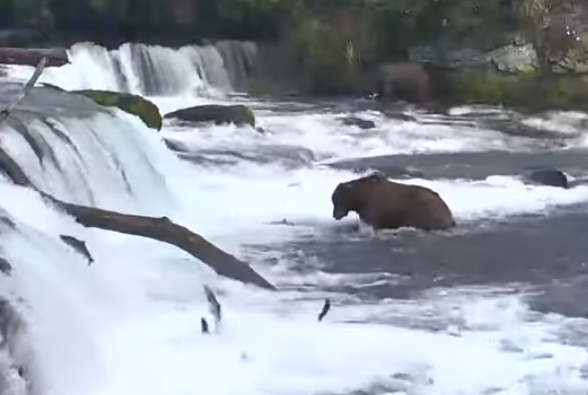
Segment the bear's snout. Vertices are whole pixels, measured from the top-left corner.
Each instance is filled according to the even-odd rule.
[[[335,206],[333,210],[333,218],[337,220],[339,220],[345,217],[348,213],[348,211],[340,207]]]

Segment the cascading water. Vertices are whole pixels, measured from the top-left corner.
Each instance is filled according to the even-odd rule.
[[[426,275],[427,261],[446,263],[465,255],[472,266],[488,257],[476,254],[475,243],[449,244],[475,229],[479,221],[508,220],[518,214],[548,215],[556,206],[572,206],[588,198],[588,187],[580,186],[568,190],[526,185],[509,173],[482,177],[451,176],[452,158],[433,165],[444,176],[409,180],[436,189],[451,206],[463,229],[447,236],[379,235],[393,245],[355,250],[375,237],[348,232],[332,220],[330,194],[337,183],[355,176],[350,170],[323,167],[314,163],[366,155],[428,153],[535,150],[547,143],[519,136],[509,136],[471,122],[443,124],[391,119],[367,110],[356,114],[374,120],[374,130],[343,126],[338,119],[346,114],[317,110],[290,112],[251,101],[265,134],[248,127],[218,126],[196,128],[167,124],[159,135],[134,117],[51,88],[37,88],[0,127],[0,145],[37,187],[67,201],[148,215],[167,216],[200,233],[224,249],[244,257],[281,289],[273,294],[225,280],[176,248],[149,240],[83,227],[39,198],[36,192],[11,184],[11,171],[0,165],[4,177],[0,183],[0,254],[13,268],[11,276],[0,275],[0,297],[9,302],[14,314],[0,309],[0,395],[156,395],[226,395],[238,392],[244,395],[381,393],[432,394],[505,394],[586,393],[587,350],[570,333],[583,333],[585,322],[531,311],[522,294],[526,286],[498,283],[495,288],[472,289],[459,286],[401,300],[387,292],[414,271],[420,281]],[[179,96],[203,86],[231,91],[247,72],[251,46],[227,55],[221,45],[172,49],[126,44],[114,52],[87,43],[72,47],[72,65],[46,71],[41,80],[69,89],[93,88]],[[202,284],[213,286],[223,306],[224,323],[217,337],[200,335],[200,318],[207,314]],[[60,240],[62,233],[85,241],[96,262],[91,264]],[[166,147],[161,136],[178,140],[188,149],[182,162]],[[315,322],[324,297],[331,297],[334,307],[323,322]],[[154,98],[175,108],[190,105],[185,97]],[[19,85],[3,84],[0,105],[10,101]],[[13,67],[11,77],[28,78],[31,68]],[[568,134],[563,142],[579,144],[583,137]],[[408,274],[391,271],[390,267],[406,268],[411,261]],[[415,165],[432,160],[421,154]],[[475,161],[470,158],[463,166],[469,170]],[[221,62],[239,66],[214,67]],[[241,61],[225,59],[242,55]]]
[[[125,123],[112,111],[102,109],[90,100],[82,97],[73,98],[53,88],[42,88],[35,91],[1,126],[0,140],[4,149],[19,165],[37,187],[58,197],[77,203],[128,209],[145,206],[152,208],[170,204],[173,200],[167,191],[165,177],[153,163],[155,145],[161,143],[156,136],[143,136],[126,130],[134,125],[130,120]],[[19,85],[4,84],[2,93],[7,97],[23,88]],[[124,204],[129,198],[133,201]]]
[[[93,43],[77,43],[68,51],[73,64],[64,66],[59,70],[47,69],[43,78],[65,89],[103,89],[152,96],[168,96],[188,94],[197,95],[210,95],[228,93],[239,90],[243,87],[256,56],[255,44],[246,42],[227,41],[211,45],[192,45],[173,49],[159,46],[125,43],[115,50],[109,50]],[[13,75],[24,68],[13,68]]]

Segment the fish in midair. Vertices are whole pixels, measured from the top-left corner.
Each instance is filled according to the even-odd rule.
[[[209,327],[208,323],[204,317],[203,316],[200,320],[201,326],[201,332],[204,334],[209,334]]]
[[[4,273],[5,275],[10,276],[12,272],[12,267],[8,261],[5,258],[1,257],[0,258],[0,272]]]
[[[331,306],[330,299],[326,298],[325,301],[321,311],[318,316],[318,321],[321,322],[327,314],[329,311]]]
[[[221,306],[211,288],[204,284],[204,289],[209,306],[210,313],[211,313],[215,320],[215,324],[217,327],[221,320]]]
[[[61,240],[74,249],[78,253],[83,256],[88,260],[88,265],[91,265],[94,261],[94,260],[87,247],[85,242],[78,239],[74,237],[65,235],[60,235]]]

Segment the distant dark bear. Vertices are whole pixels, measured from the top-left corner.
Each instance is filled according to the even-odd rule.
[[[437,193],[425,187],[403,184],[390,181],[380,174],[372,174],[372,175],[339,184],[332,194],[333,216],[336,220],[342,219],[352,211],[356,212],[362,221],[376,229],[386,228],[391,229],[406,227],[411,227],[424,230],[443,230],[455,226],[453,214],[447,205]]]
[[[402,100],[418,104],[424,104],[429,98],[429,75],[421,64],[410,62],[385,64],[379,67],[377,74],[377,93],[379,100]]]

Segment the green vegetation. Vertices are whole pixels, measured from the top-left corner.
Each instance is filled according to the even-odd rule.
[[[80,90],[76,91],[71,91],[71,93],[82,95],[91,99],[100,105],[107,107],[114,107],[138,117],[151,129],[160,130],[162,126],[162,118],[157,106],[150,101],[140,96],[127,93],[96,90]]]
[[[480,33],[493,23],[498,30],[505,28],[496,1],[471,0],[212,0],[0,0],[0,26],[40,26],[47,32],[55,31],[101,35],[110,33],[122,36],[150,37],[158,35],[183,34],[201,38],[227,38],[277,41],[290,39],[311,47],[316,47],[317,35],[324,34],[328,35],[327,52],[338,51],[336,56],[345,57],[349,42],[353,44],[355,57],[370,61],[377,55],[398,55],[414,44],[434,38],[447,30],[446,19],[450,16],[453,33],[468,34],[477,29]],[[318,52],[312,48],[306,48],[302,55],[324,65],[324,60],[314,58]],[[524,0],[534,2],[547,0]]]
[[[572,44],[569,37],[555,34],[555,29],[545,28],[552,20],[551,13],[569,7],[574,0],[0,0],[0,26],[34,26],[48,36],[69,36],[96,41],[160,41],[171,37],[179,38],[176,43],[206,39],[227,39],[252,40],[281,48],[266,59],[269,63],[252,82],[251,89],[261,94],[275,91],[278,78],[291,80],[313,93],[357,93],[376,66],[385,62],[408,58],[416,47],[444,47],[443,54],[473,49],[484,52],[517,40],[531,44],[536,53],[536,65],[516,74],[502,74],[494,70],[462,70],[449,76],[450,91],[462,100],[482,102],[511,102],[526,99],[533,100],[533,96],[522,92],[546,91],[547,100],[567,106],[581,96],[578,86],[584,87],[584,79],[576,84],[569,78],[544,78],[554,72],[588,72],[588,48]]]
[[[461,71],[448,74],[449,84],[452,88],[451,97],[461,104],[493,104],[534,111],[541,111],[549,109],[576,110],[588,110],[588,77],[573,75],[554,75],[546,77],[538,71],[534,72],[515,74],[500,74],[488,72]]]

